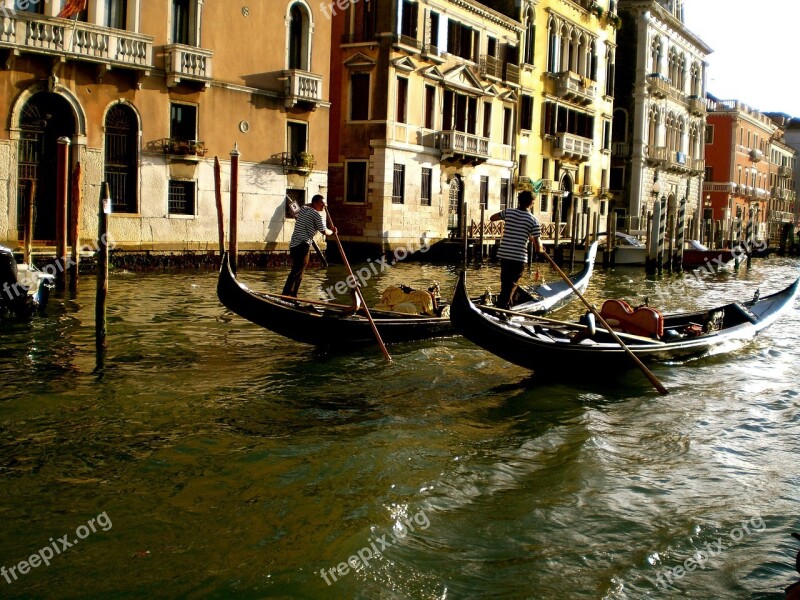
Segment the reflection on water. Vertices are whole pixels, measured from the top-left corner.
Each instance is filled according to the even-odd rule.
[[[0,565],[13,566],[104,510],[113,524],[9,583],[0,578],[3,594],[12,597],[100,597],[469,598],[640,598],[645,597],[774,598],[791,581],[796,542],[788,536],[798,523],[796,460],[800,430],[796,376],[799,315],[796,309],[748,346],[683,365],[659,365],[653,371],[672,393],[661,398],[637,371],[587,381],[576,363],[573,381],[549,381],[508,364],[458,338],[391,346],[392,366],[374,349],[325,354],[265,331],[224,311],[216,299],[214,273],[112,275],[109,312],[109,347],[103,370],[95,370],[93,280],[84,277],[77,298],[52,305],[48,319],[4,329],[0,351],[0,516]],[[796,260],[756,261],[751,271],[699,280],[677,276],[649,280],[633,268],[597,272],[586,295],[592,302],[616,295],[637,304],[647,297],[665,311],[705,307],[783,288],[797,273]],[[371,279],[364,295],[373,302],[386,285],[441,283],[443,296],[451,295],[457,271],[446,266],[397,264]],[[422,509],[431,525],[410,532],[368,565],[328,585],[320,573],[336,567]],[[656,578],[757,515],[765,524],[663,590]],[[318,296],[346,275],[341,266],[307,272],[302,294]],[[255,289],[280,289],[286,271],[244,271],[240,277]],[[498,268],[490,264],[469,272],[471,291],[497,290]],[[575,303],[557,315],[564,318],[584,311]],[[546,282],[556,276],[542,267]]]

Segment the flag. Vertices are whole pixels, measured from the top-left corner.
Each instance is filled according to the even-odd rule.
[[[543,179],[539,179],[532,184],[532,188],[534,193],[538,194],[541,190],[543,186]]]
[[[60,18],[68,18],[85,10],[87,5],[87,0],[67,0],[57,16]]]

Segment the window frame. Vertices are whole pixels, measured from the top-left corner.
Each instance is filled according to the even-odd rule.
[[[167,216],[170,218],[194,218],[198,216],[197,211],[198,206],[197,197],[197,181],[177,178],[171,178],[168,180],[167,195]],[[173,185],[179,184],[186,189],[191,191],[191,211],[181,212],[173,212],[171,205],[172,201],[170,197],[172,193]]]
[[[368,178],[369,162],[368,160],[356,159],[351,160],[347,159],[345,163],[344,173],[345,177],[344,188],[344,202],[347,204],[362,205],[366,204],[369,193],[368,186]],[[352,173],[351,175],[350,167],[356,164],[364,164],[363,179],[363,200],[355,200],[350,197],[350,192]]]

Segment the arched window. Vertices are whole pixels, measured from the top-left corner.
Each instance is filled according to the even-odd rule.
[[[526,13],[525,51],[524,52],[524,63],[532,65],[534,63],[535,47],[535,17],[533,9],[529,8]]]
[[[690,94],[697,97],[702,97],[701,91],[700,68],[696,62],[691,65],[690,80]]]
[[[662,50],[660,37],[656,36],[653,40],[651,46],[651,74],[660,74],[661,56]]]
[[[117,104],[108,111],[105,121],[105,144],[104,165],[105,179],[109,185],[112,202],[112,211],[116,213],[137,213],[138,167],[139,162],[138,151],[138,121],[136,115],[132,109],[124,104]]]
[[[557,28],[557,23],[552,18],[548,24],[548,55],[547,62],[548,66],[547,70],[551,73],[556,73],[559,69],[559,42]]]
[[[308,10],[304,4],[300,2],[296,2],[290,5],[287,22],[287,59],[286,63],[288,69],[297,69],[306,71],[310,71],[310,58],[311,24]]]
[[[608,96],[614,96],[615,90],[614,84],[615,82],[615,52],[613,47],[608,47],[606,51],[606,70],[605,93]]]

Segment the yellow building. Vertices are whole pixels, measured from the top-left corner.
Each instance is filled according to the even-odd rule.
[[[56,161],[58,138],[67,137],[71,170],[80,165],[82,201],[70,190],[71,217],[78,216],[81,242],[90,242],[96,235],[100,182],[109,181],[114,206],[109,229],[116,244],[122,248],[186,250],[216,247],[217,225],[214,190],[213,156],[222,160],[224,194],[227,202],[230,154],[236,143],[241,154],[239,232],[241,247],[264,248],[286,247],[293,226],[285,214],[285,194],[304,200],[327,187],[328,106],[331,22],[317,3],[302,0],[273,0],[248,4],[197,0],[88,0],[88,8],[70,19],[58,18],[64,0],[0,0],[0,54],[5,68],[0,73],[0,111],[7,124],[0,137],[0,242],[15,247],[22,238],[24,199],[34,183],[35,244],[48,245],[55,239]]]
[[[523,188],[542,179],[539,200],[535,213],[543,224],[543,237],[548,238],[571,236],[573,231],[582,239],[598,220],[599,230],[604,230],[609,203],[609,182],[616,32],[620,22],[614,0],[580,1],[550,0],[523,0],[520,17],[525,29],[521,60],[519,134],[516,150],[518,165],[517,188]]]

